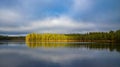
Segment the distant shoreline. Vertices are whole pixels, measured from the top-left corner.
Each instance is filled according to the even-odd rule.
[[[34,42],[32,43],[37,42],[95,42],[108,43],[119,43],[114,41],[114,40],[46,40],[42,41],[28,41],[30,42]]]
[[[44,40],[44,41],[39,41],[39,42],[101,42],[101,43],[119,43],[119,42],[115,42],[114,40]],[[16,40],[11,39],[11,40],[0,40],[0,42],[3,42],[4,41],[4,42],[25,42],[25,40],[23,39],[22,40],[19,40],[19,39],[18,40],[16,39]],[[33,42],[34,43],[34,42],[38,42],[38,41],[35,41]],[[32,42],[32,41],[31,41]]]

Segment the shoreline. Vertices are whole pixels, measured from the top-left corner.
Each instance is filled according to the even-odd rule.
[[[41,41],[37,40],[30,41],[26,40],[26,42],[96,42],[100,43],[98,42],[105,43],[118,43],[120,42],[116,42],[113,40],[45,40]]]

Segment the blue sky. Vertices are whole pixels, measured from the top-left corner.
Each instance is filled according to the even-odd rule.
[[[92,32],[103,31],[116,30],[120,29],[120,0],[0,0],[0,34],[13,35],[25,35],[25,34],[34,32],[41,33],[81,33]]]

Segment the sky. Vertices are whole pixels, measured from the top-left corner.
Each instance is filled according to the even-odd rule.
[[[35,32],[38,33],[82,33],[103,31],[104,32],[112,30],[116,30],[120,29],[120,0],[0,0],[0,34],[9,35],[26,35],[26,34]]]

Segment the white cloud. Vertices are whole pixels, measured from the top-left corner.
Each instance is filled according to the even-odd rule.
[[[22,19],[22,15],[20,13],[13,10],[5,9],[0,9],[0,21],[6,23],[4,22],[9,23],[7,22],[12,23],[17,21],[18,23],[18,19],[19,21],[21,17]]]
[[[40,27],[49,27],[47,28],[54,27],[60,27],[73,28],[86,28],[94,26],[94,24],[90,24],[82,22],[78,22],[76,21],[71,18],[63,16],[56,18],[50,18],[40,21],[42,20],[39,20],[34,22],[33,21],[31,25],[35,27],[37,26]]]
[[[76,12],[87,11],[92,8],[93,4],[93,1],[91,0],[74,0],[73,3],[72,7],[71,7],[74,12]]]
[[[95,26],[95,25],[91,23],[79,22],[76,21],[70,18],[65,16],[60,16],[62,17],[48,18],[47,18],[43,20],[32,21],[28,22],[28,25],[21,26],[16,28],[12,27],[14,28],[9,27],[11,28],[7,27],[9,28],[0,27],[0,30],[5,31],[11,31],[15,32],[19,30],[20,31],[32,31],[42,33],[46,32],[51,33],[71,33],[72,31],[72,33],[76,31],[77,33],[76,28],[79,32],[83,32],[78,30],[79,28],[80,30],[83,29],[88,29],[96,27]]]

